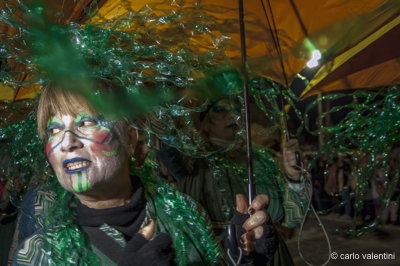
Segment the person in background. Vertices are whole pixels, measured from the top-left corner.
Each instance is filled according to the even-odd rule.
[[[239,106],[228,99],[221,99],[209,105],[206,111],[201,113],[199,119],[200,134],[207,143],[209,150],[217,151],[207,158],[192,160],[184,160],[187,162],[191,161],[191,165],[185,167],[189,172],[186,177],[177,182],[177,187],[183,192],[191,196],[204,207],[211,219],[214,231],[221,240],[225,237],[224,230],[235,212],[234,203],[246,206],[246,153],[242,142],[234,143],[239,128],[234,113],[240,111]],[[268,196],[268,203],[266,210],[270,221],[277,226],[281,224],[290,227],[295,227],[300,225],[305,211],[307,202],[304,182],[301,170],[296,166],[295,151],[299,150],[298,143],[293,140],[286,144],[282,154],[282,174],[274,159],[266,150],[258,146],[253,149],[255,181],[257,194],[264,194]],[[268,265],[294,265],[284,242],[280,239],[278,250],[270,261]]]
[[[387,224],[398,225],[398,215],[400,195],[400,167],[399,162],[400,162],[398,158],[400,150],[394,148],[390,155],[390,161],[388,166],[389,168],[388,176],[389,180],[393,182],[394,186],[391,189],[391,196],[389,202],[389,204],[383,213],[382,220],[382,224]]]
[[[323,210],[325,209],[322,201],[323,194],[324,180],[325,162],[321,157],[317,162],[315,166],[311,169],[311,173],[313,186],[313,199],[314,205],[316,208],[316,210]]]

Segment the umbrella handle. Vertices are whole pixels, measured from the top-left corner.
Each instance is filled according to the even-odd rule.
[[[228,266],[229,265],[231,265],[236,266],[240,264],[242,259],[243,253],[243,251],[239,245],[238,245],[236,237],[236,229],[234,224],[229,224],[227,230],[227,240],[228,246],[227,253],[229,260]]]

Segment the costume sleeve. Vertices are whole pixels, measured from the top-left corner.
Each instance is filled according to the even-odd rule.
[[[303,180],[296,182],[289,181],[287,178],[281,178],[283,179],[281,183],[284,187],[283,201],[284,215],[284,219],[282,224],[287,227],[293,228],[294,227],[299,227],[307,210],[308,200],[306,194],[305,181]]]
[[[177,265],[217,265],[222,258],[222,253],[211,231],[211,227],[208,218],[200,206],[189,197],[184,194],[177,191],[166,183],[162,184],[158,178],[158,183],[149,182],[142,178],[142,180],[147,191],[152,191],[152,193],[147,193],[147,198],[151,207],[149,210],[153,217],[156,217],[158,231],[166,233],[171,236],[175,250]]]
[[[268,211],[271,217],[274,222],[281,222],[284,226],[292,228],[299,227],[306,212],[308,200],[307,199],[304,179],[298,182],[293,182],[282,176],[282,171],[278,166],[276,159],[273,158],[267,150],[257,147],[254,154],[254,168],[256,175],[257,194],[267,194],[270,200],[268,208]]]
[[[45,252],[43,248],[43,236],[40,234],[36,234],[23,241],[17,249],[14,258],[12,266],[27,265],[48,265]]]

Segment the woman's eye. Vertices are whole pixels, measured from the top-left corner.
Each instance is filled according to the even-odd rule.
[[[50,135],[52,136],[55,135],[61,131],[61,129],[59,128],[51,128],[48,130]]]
[[[91,120],[83,120],[85,121],[81,121],[79,125],[81,127],[88,127],[96,125],[96,122]]]

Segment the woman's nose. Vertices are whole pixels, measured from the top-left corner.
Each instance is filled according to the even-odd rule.
[[[65,152],[70,152],[74,151],[83,147],[83,144],[79,137],[73,131],[69,131],[69,130],[65,132],[64,135],[61,145],[61,150]]]

